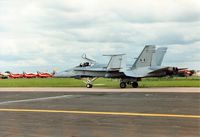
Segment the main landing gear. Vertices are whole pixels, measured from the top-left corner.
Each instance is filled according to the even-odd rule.
[[[133,88],[137,88],[138,86],[138,82],[136,80],[132,81],[122,80],[120,82],[120,88],[126,88],[127,84],[130,85],[132,85]]]
[[[120,87],[122,88],[126,88],[127,84],[130,85],[132,85],[133,88],[137,88],[138,86],[138,81],[141,81],[141,79],[121,79],[120,82]],[[99,77],[96,77],[92,78],[87,78],[87,80],[83,82],[85,83],[87,88],[92,88],[93,86],[93,82]]]
[[[120,82],[120,88],[126,88],[127,84],[131,84],[129,83],[123,82]],[[131,82],[132,87],[135,88],[139,87],[138,86],[138,82]]]
[[[126,88],[126,82],[120,82],[120,87],[122,88]]]
[[[138,82],[133,82],[132,85],[133,88],[137,88],[138,86]]]

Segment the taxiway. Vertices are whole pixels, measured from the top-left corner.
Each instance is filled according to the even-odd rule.
[[[31,137],[36,137],[40,136],[47,137],[51,136],[68,137],[118,137],[149,136],[157,137],[164,136],[174,137],[172,136],[193,137],[200,136],[200,99],[199,88],[167,88],[133,89],[126,89],[125,92],[121,92],[116,89],[107,89],[113,92],[106,92],[106,89],[98,89],[87,91],[82,91],[79,89],[72,89],[61,88],[57,89],[53,88],[46,89],[42,88],[38,88],[28,89],[25,88],[21,89],[1,89],[0,94],[0,136]]]

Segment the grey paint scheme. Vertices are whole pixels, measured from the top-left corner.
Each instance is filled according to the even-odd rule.
[[[153,54],[151,65],[152,66],[161,66],[164,56],[167,51],[167,48],[165,47],[161,47],[157,49],[155,53],[156,54]]]
[[[139,81],[141,78],[148,77],[160,77],[176,73],[177,72],[177,68],[173,67],[165,67],[161,66],[162,61],[167,49],[166,47],[158,48],[156,51],[156,47],[153,45],[146,45],[143,50],[132,66],[128,68],[126,66],[125,54],[112,55],[108,55],[106,56],[110,56],[110,61],[106,64],[99,64],[96,62],[91,62],[87,59],[85,55],[84,59],[86,59],[86,62],[90,62],[91,65],[87,66],[77,66],[71,69],[61,72],[55,74],[54,77],[69,78],[87,78],[92,77],[92,78],[96,77],[113,78],[117,78],[121,79],[121,81],[125,80],[125,81],[130,83]]]

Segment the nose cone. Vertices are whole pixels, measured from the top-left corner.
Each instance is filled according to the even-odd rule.
[[[52,76],[55,78],[62,78],[63,76],[63,74],[61,73],[56,73]]]
[[[72,71],[68,70],[69,71],[58,72],[60,73],[55,73],[53,77],[56,78],[68,78],[72,77]]]

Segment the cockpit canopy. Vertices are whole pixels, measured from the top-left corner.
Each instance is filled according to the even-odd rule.
[[[80,64],[79,67],[84,67],[91,66],[90,62],[84,62]]]

